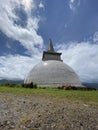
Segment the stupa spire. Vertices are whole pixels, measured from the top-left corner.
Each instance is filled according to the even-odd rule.
[[[53,49],[53,44],[51,39],[49,39],[49,44],[48,51],[44,51],[43,54],[42,60],[44,61],[48,60],[52,60],[63,61],[61,59],[61,55],[62,53],[55,52],[54,47]]]
[[[49,38],[49,43],[48,52],[55,52],[53,46],[52,40],[50,39]]]

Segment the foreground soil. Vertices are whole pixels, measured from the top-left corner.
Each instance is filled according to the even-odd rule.
[[[52,97],[41,95],[43,96],[35,95],[26,95],[28,94],[23,95],[7,93],[0,93],[0,130],[98,130],[98,106],[93,104],[94,105],[81,102],[73,101],[64,98]]]

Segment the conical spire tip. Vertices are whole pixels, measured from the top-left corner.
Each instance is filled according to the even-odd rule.
[[[52,40],[50,38],[49,40],[49,44],[48,51],[51,52],[55,52],[53,46]]]

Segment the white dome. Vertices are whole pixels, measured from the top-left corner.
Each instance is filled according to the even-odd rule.
[[[43,61],[35,66],[30,72],[24,82],[25,83],[30,83],[32,82],[37,83],[38,86],[54,87],[61,86],[65,84],[68,84],[74,86],[82,86],[80,80],[78,76],[73,70],[73,69],[61,61],[51,60],[46,60],[48,61]]]

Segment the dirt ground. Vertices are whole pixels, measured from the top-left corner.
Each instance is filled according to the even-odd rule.
[[[73,102],[69,100],[61,98],[60,99],[55,97],[42,96],[34,95],[18,95],[7,93],[0,93],[0,130],[98,130],[98,106],[93,105],[89,104],[85,104],[81,102]]]

